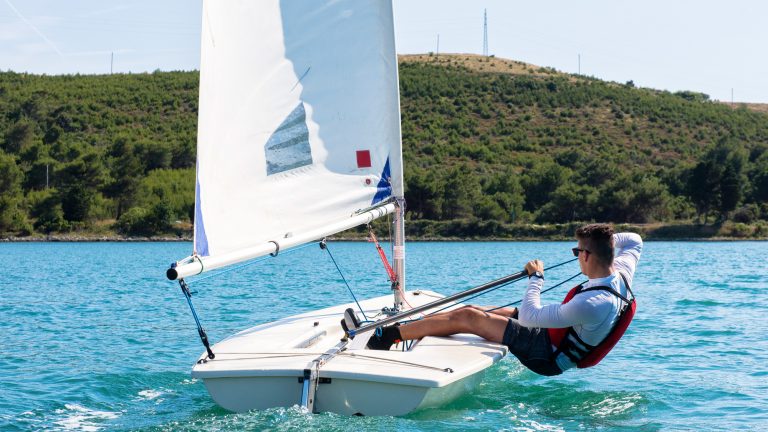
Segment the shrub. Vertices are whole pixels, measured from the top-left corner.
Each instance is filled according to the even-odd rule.
[[[118,232],[128,235],[145,235],[145,219],[149,212],[147,209],[140,207],[134,207],[122,214],[120,218],[115,225]]]
[[[728,235],[735,237],[749,237],[753,234],[753,230],[751,226],[743,223],[736,223],[734,224],[728,224],[724,225],[723,234]]]
[[[172,229],[172,222],[173,214],[168,204],[164,202],[159,202],[148,209],[140,207],[134,207],[122,215],[114,227],[121,233],[134,236],[151,236],[170,232]]]
[[[755,221],[759,218],[759,207],[755,204],[750,204],[745,206],[738,208],[733,214],[732,218],[734,222],[745,223],[749,224]]]
[[[44,191],[40,191],[34,194],[30,193],[29,197],[32,216],[37,218],[34,224],[35,229],[44,233],[48,234],[52,232],[60,232],[69,230],[71,227],[64,217],[64,213],[62,207],[60,197],[55,189],[49,189]]]

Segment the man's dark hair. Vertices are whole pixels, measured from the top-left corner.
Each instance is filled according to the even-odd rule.
[[[607,265],[611,265],[613,261],[614,251],[614,245],[613,238],[614,230],[609,224],[596,223],[583,226],[577,229],[575,234],[577,239],[581,241],[584,248],[592,254],[602,263]]]

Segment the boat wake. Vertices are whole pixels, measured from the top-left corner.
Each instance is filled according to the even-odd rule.
[[[93,410],[78,404],[66,404],[64,409],[57,409],[55,413],[64,417],[53,423],[65,430],[73,430],[91,432],[101,430],[107,426],[104,422],[110,420],[114,420],[120,417],[121,413],[117,412]]]

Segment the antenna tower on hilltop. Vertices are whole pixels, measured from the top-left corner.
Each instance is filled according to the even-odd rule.
[[[483,56],[488,56],[488,48],[487,19],[487,9],[484,9],[484,24],[483,45]]]

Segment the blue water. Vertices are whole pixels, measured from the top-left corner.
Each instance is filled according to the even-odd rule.
[[[548,379],[527,371],[511,356],[487,371],[481,387],[449,405],[400,417],[345,417],[332,414],[309,415],[294,407],[232,415],[214,405],[203,385],[188,376],[192,365],[202,351],[191,314],[177,285],[163,278],[168,263],[189,254],[189,243],[66,243],[0,244],[0,344],[0,430],[346,430],[643,430],[768,430],[768,283],[767,244],[758,242],[647,242],[635,281],[640,311],[624,339],[599,366]],[[195,304],[213,342],[241,329],[279,317],[351,300],[328,256],[313,245],[213,278],[192,283]],[[477,243],[413,243],[408,246],[408,287],[432,289],[448,294],[519,270],[528,259],[540,258],[550,265],[570,259],[570,242],[522,243]],[[364,297],[388,293],[387,277],[370,243],[331,243],[330,248],[356,292]],[[474,303],[501,304],[519,299],[524,287],[521,282],[489,294]],[[576,263],[547,272],[548,286],[578,272]],[[567,290],[565,286],[545,295],[545,301],[558,302]]]

